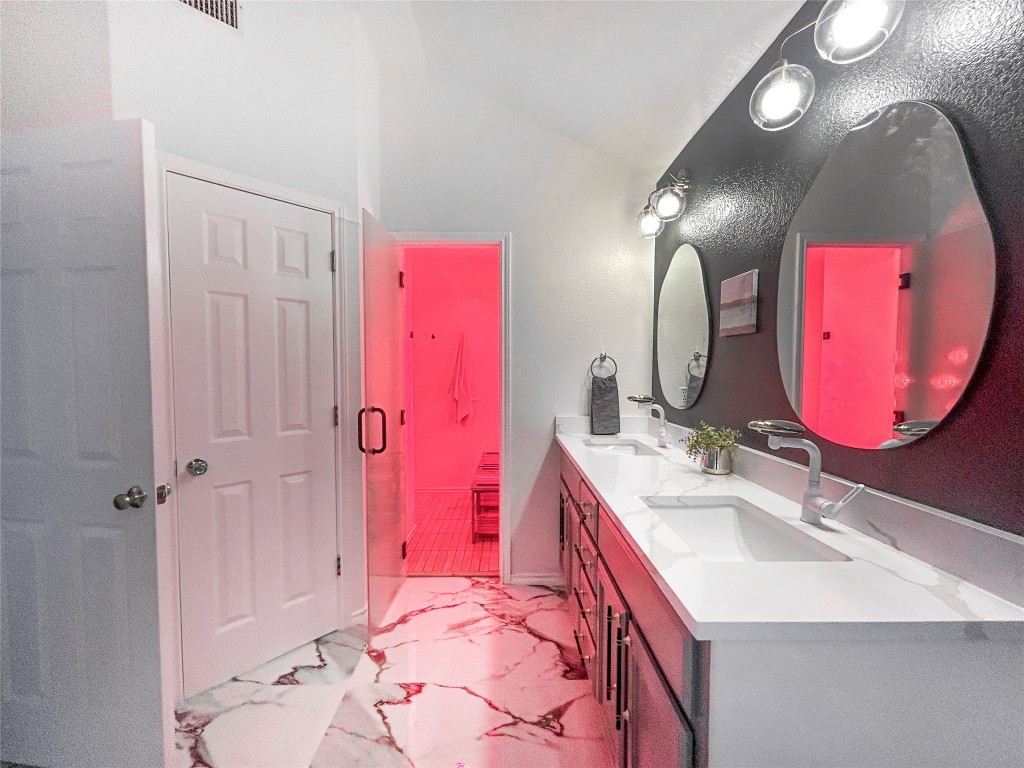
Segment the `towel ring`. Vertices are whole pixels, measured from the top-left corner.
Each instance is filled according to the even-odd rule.
[[[593,360],[590,367],[591,374],[596,377],[604,378],[606,377],[600,377],[594,370],[594,365],[598,363],[603,363],[607,361],[611,362],[613,366],[613,372],[609,375],[613,376],[617,374],[617,364],[613,357],[603,353],[601,355]]]
[[[696,373],[691,369],[691,365],[695,362],[699,364],[701,359],[708,357],[698,351],[695,351],[690,359],[687,364],[687,373],[692,376]]]

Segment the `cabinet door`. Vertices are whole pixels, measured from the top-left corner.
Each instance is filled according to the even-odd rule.
[[[616,766],[623,766],[625,762],[625,737],[624,722],[621,717],[625,704],[625,690],[619,683],[624,679],[627,660],[629,621],[625,605],[606,568],[602,562],[599,567],[599,611],[597,663],[595,667],[595,693],[598,699],[612,746]]]
[[[628,639],[628,658],[626,688],[628,692],[622,717],[626,725],[626,768],[691,768],[693,764],[693,735],[675,698],[657,666],[649,648],[639,632],[632,632]]]

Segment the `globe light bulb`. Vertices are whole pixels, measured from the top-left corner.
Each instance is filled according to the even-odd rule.
[[[685,207],[685,196],[683,191],[672,186],[658,190],[652,194],[649,202],[653,207],[655,215],[662,221],[669,221],[679,218]]]
[[[879,48],[889,38],[901,19],[906,0],[828,0],[822,8],[815,23],[814,32],[815,47],[823,58],[834,63],[844,64],[856,61],[869,55]]]
[[[656,215],[652,206],[648,204],[638,215],[635,221],[635,226],[638,233],[645,238],[652,238],[660,234],[664,227],[664,222]]]
[[[791,114],[798,106],[800,99],[800,88],[793,80],[778,80],[762,96],[760,108],[762,113],[771,120],[780,120]]]
[[[813,99],[815,86],[813,74],[805,66],[789,64],[783,60],[759,82],[751,95],[749,106],[749,113],[754,123],[765,130],[771,131],[778,130],[791,126],[803,116]]]
[[[833,35],[837,44],[844,48],[856,48],[868,42],[879,33],[888,11],[888,3],[883,0],[850,0],[837,14],[833,20]]]

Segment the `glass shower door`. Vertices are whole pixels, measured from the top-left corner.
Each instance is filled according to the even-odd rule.
[[[403,343],[405,302],[401,282],[402,252],[398,241],[370,214],[363,210],[362,224],[363,346],[364,406],[358,413],[359,448],[364,455],[368,588],[368,619],[371,630],[379,627],[405,576],[403,553],[405,501],[405,436],[401,421],[405,393]]]

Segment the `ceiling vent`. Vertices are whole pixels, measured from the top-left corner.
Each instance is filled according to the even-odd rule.
[[[180,0],[189,6],[198,10],[234,28],[238,29],[238,0]]]

